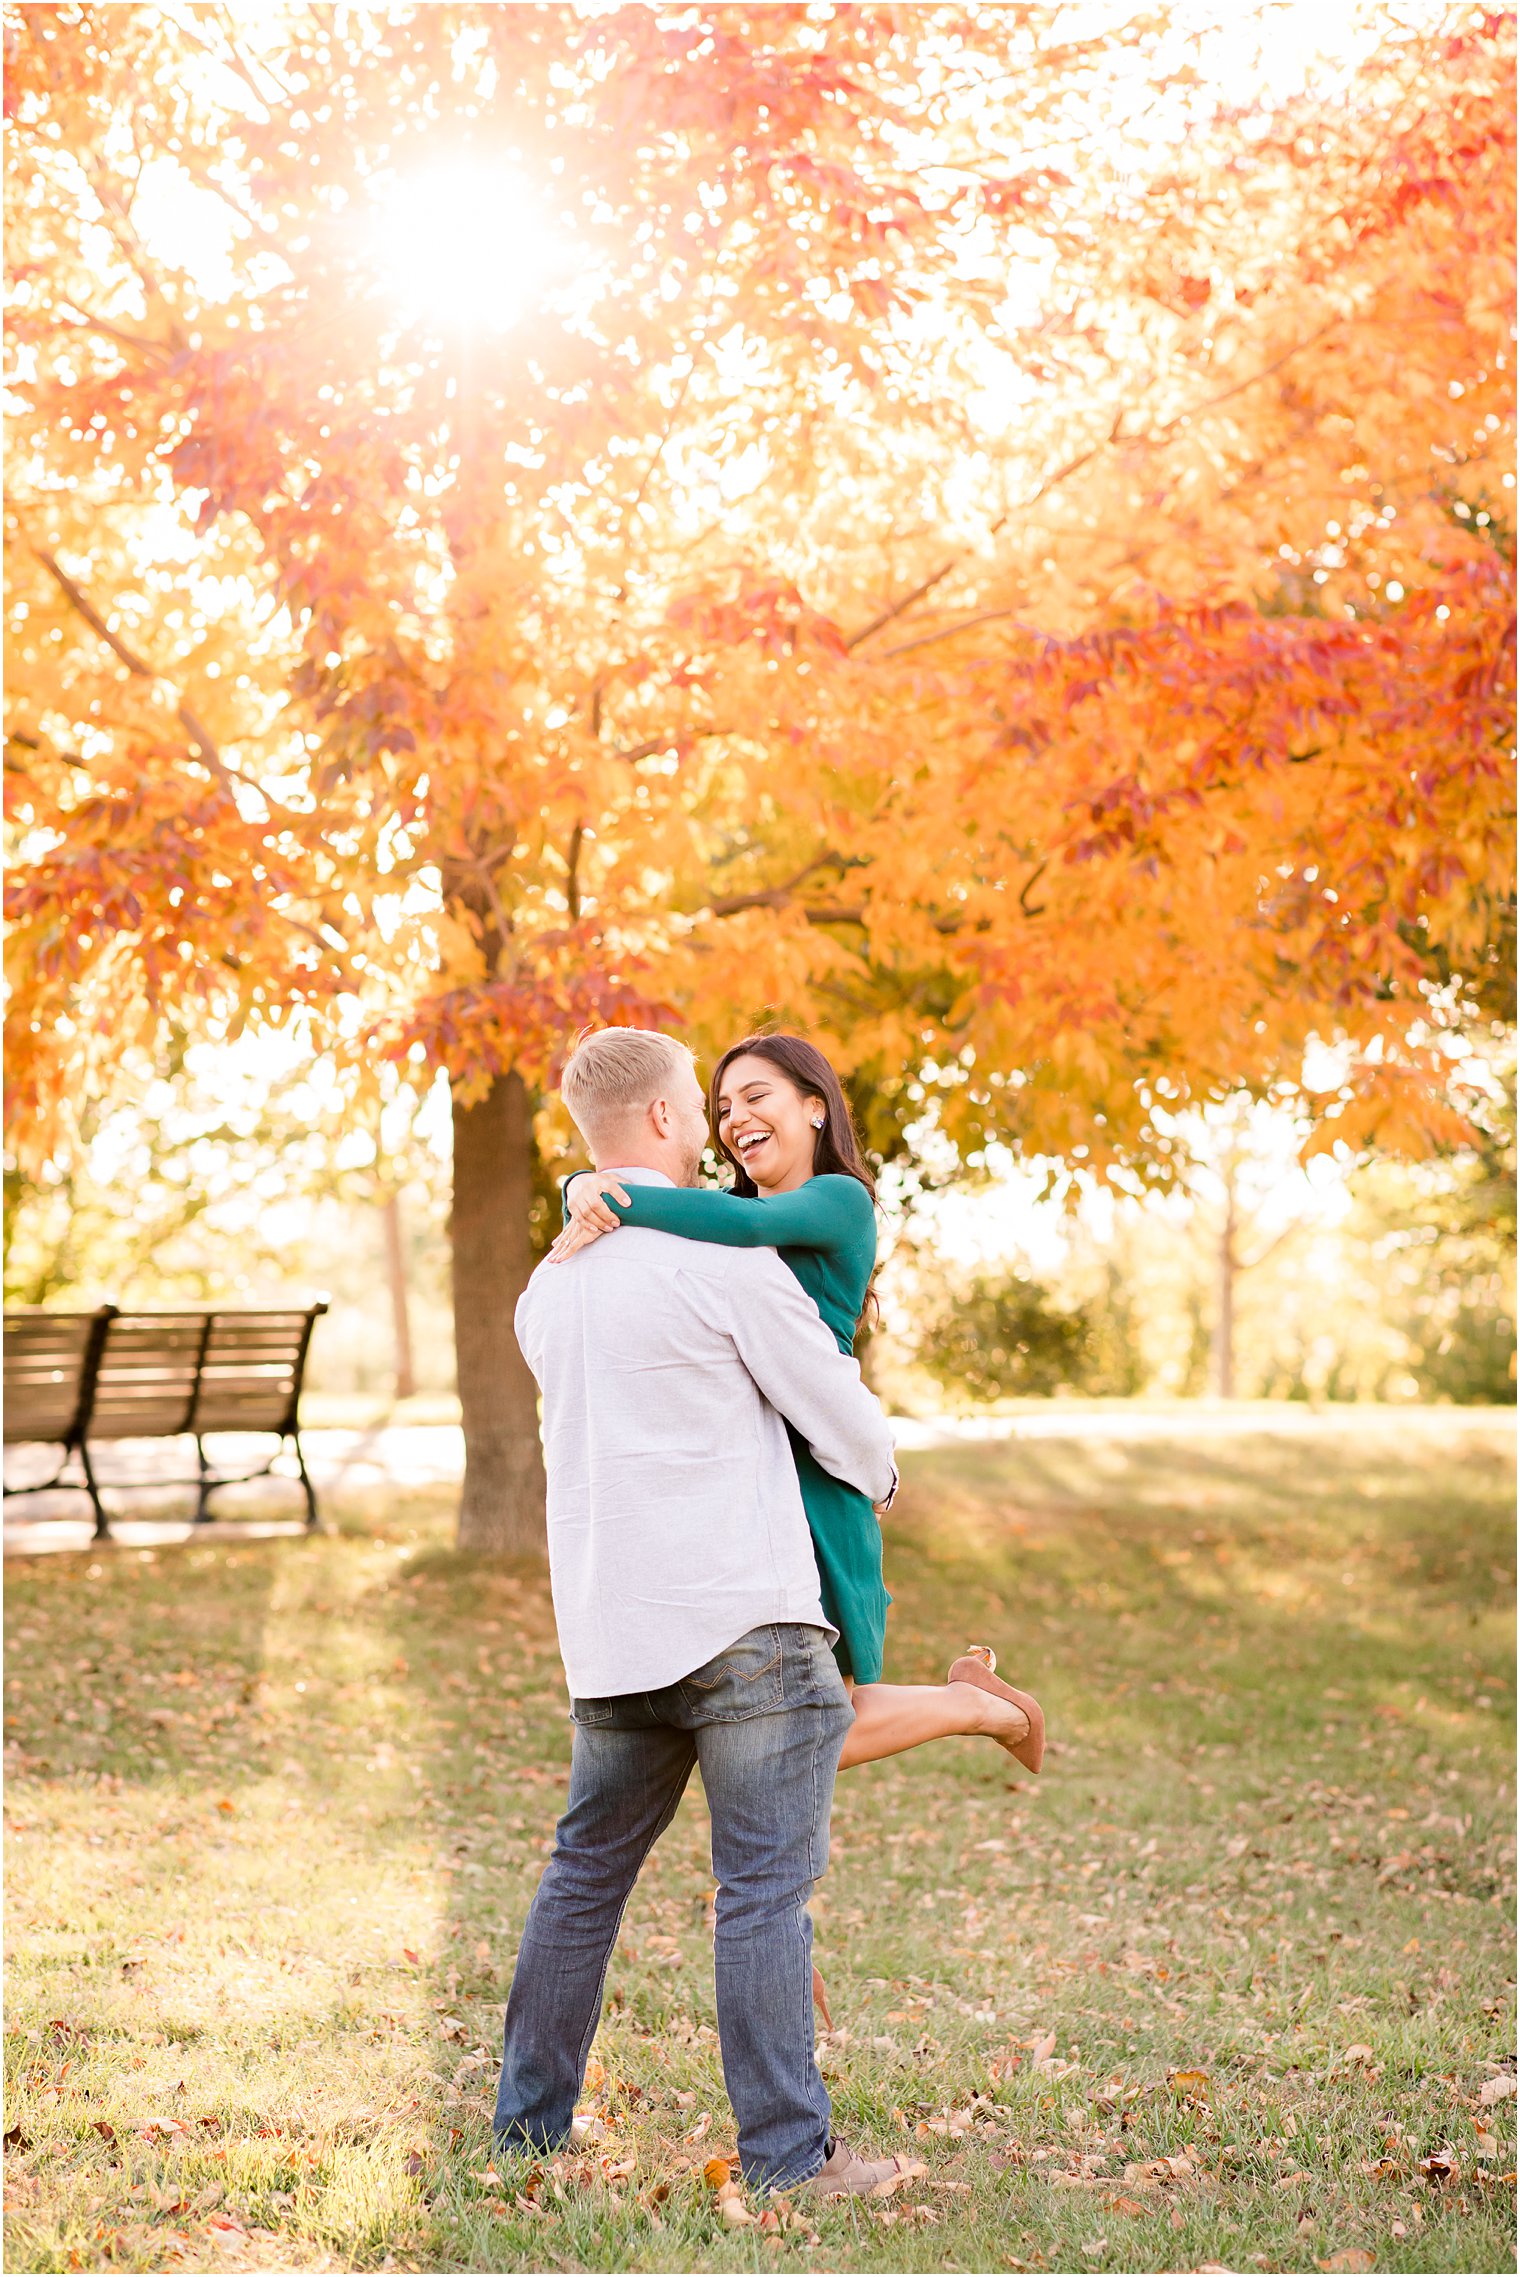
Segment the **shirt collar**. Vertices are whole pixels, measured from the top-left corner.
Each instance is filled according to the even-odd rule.
[[[626,1184],[654,1185],[673,1188],[675,1183],[668,1175],[659,1171],[641,1167],[627,1168],[608,1166],[599,1173],[603,1178],[614,1177]]]

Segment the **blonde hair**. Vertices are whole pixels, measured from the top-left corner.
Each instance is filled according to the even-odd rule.
[[[668,1092],[673,1079],[692,1069],[692,1055],[685,1045],[661,1032],[612,1027],[588,1035],[574,1050],[561,1078],[561,1095],[575,1124],[593,1153],[613,1140],[631,1120]]]

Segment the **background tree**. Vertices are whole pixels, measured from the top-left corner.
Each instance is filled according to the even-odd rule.
[[[1512,415],[1506,325],[1512,22],[1478,10],[1372,41],[1304,95],[1248,115],[1213,96],[1165,13],[1100,42],[1058,38],[1054,9],[438,7],[232,20],[213,10],[17,9],[10,18],[16,386],[11,582],[16,1144],[34,1156],[66,1147],[73,1102],[107,1088],[124,1038],[150,1050],[170,1014],[217,1035],[293,1017],[346,1059],[359,1098],[382,1050],[453,1089],[456,1340],[469,1457],[460,1538],[496,1548],[536,1542],[542,1497],[531,1387],[509,1327],[531,1252],[534,1099],[583,1020],[675,1018],[716,1039],[767,1011],[807,1026],[852,1070],[885,1135],[930,1109],[966,1153],[993,1133],[1097,1167],[1171,1168],[1151,1106],[1294,1079],[1311,1035],[1350,1040],[1340,1132],[1413,1148],[1461,1135],[1429,1044],[1432,958],[1479,959],[1510,881],[1503,764],[1510,564],[1498,455]],[[175,259],[174,226],[193,210],[201,247]]]

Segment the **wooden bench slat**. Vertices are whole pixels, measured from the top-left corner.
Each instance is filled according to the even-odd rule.
[[[109,1304],[87,1313],[58,1314],[39,1309],[19,1309],[6,1315],[4,1441],[8,1444],[35,1442],[59,1444],[67,1451],[79,1434],[93,1394],[93,1385],[107,1326],[117,1309]]]

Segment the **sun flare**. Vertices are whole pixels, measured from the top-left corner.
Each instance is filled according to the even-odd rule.
[[[375,259],[391,295],[408,317],[426,319],[450,331],[504,331],[514,326],[569,270],[571,263],[564,235],[552,223],[541,194],[511,165],[467,152],[396,179],[378,202],[373,231]]]

